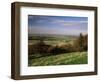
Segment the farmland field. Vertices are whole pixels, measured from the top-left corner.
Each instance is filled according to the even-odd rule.
[[[54,45],[52,46],[59,44],[70,44],[68,43],[72,44],[75,39],[76,41],[77,36],[65,36],[61,35],[63,36],[59,35],[61,36],[57,35],[42,35],[44,36],[40,35],[42,36],[38,35],[32,35],[29,37],[28,44],[36,44],[41,38],[44,39],[44,42],[49,45]]]
[[[59,36],[55,35],[53,36],[49,35],[45,35],[44,37],[44,35],[40,36],[41,35],[34,35],[36,36],[32,35],[34,36],[29,37],[28,42],[28,46],[32,46],[27,49],[29,49],[28,60],[28,66],[39,66],[54,65],[64,65],[79,64],[87,64],[88,62],[87,63],[88,59],[87,59],[88,57],[87,50],[80,50],[81,48],[79,44],[83,45],[82,44],[85,42],[77,43],[79,42],[75,43],[74,43],[78,38],[80,36]],[[79,45],[77,48],[76,45]]]
[[[67,53],[56,55],[47,56],[34,59],[30,59],[28,63],[29,66],[41,66],[54,65],[65,65],[78,64],[87,64],[88,63],[87,59],[88,57],[87,56],[87,52],[74,52],[70,53]]]

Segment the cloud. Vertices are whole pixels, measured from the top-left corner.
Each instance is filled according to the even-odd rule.
[[[39,16],[35,15],[37,16],[32,15],[34,16],[29,15],[29,18],[30,20],[33,19],[32,21],[33,21],[35,22],[31,22],[28,24],[35,26],[33,25],[37,25],[38,27],[39,24],[46,25],[53,25],[66,26],[66,27],[70,26],[74,26],[83,24],[87,24],[88,22],[86,18],[85,20],[81,17],[82,18],[75,17],[77,18],[73,17],[57,17],[53,16],[55,17],[51,16]]]
[[[85,24],[87,24],[87,21],[69,21],[62,23],[62,25],[67,26],[75,26],[78,25],[76,26],[80,25],[78,26]]]
[[[69,18],[71,17],[64,17],[66,18],[62,17],[64,18],[60,17],[54,17],[50,16],[52,17],[48,16],[29,16],[29,19],[32,19],[28,22],[30,22],[29,25],[28,30],[29,34],[39,34],[37,33],[42,34],[79,34],[80,32],[84,33],[87,32],[88,20],[86,19],[80,18],[76,17],[78,18],[73,17]]]
[[[85,21],[74,21],[62,20],[52,20],[52,23],[55,24],[56,24],[68,27],[71,26],[75,26],[78,25],[76,26],[86,24],[89,22]]]

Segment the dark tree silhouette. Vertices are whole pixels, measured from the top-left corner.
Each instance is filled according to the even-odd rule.
[[[79,50],[82,51],[83,51],[83,49],[84,39],[82,33],[80,33],[79,40],[79,48],[80,46]]]

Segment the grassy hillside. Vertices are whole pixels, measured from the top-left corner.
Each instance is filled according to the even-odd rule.
[[[87,56],[87,52],[73,52],[71,53],[66,53],[58,55],[55,55],[43,57],[34,59],[29,59],[28,64],[30,66],[41,66],[54,65],[67,65],[71,64],[69,65],[74,64],[87,64],[88,63],[87,59],[88,61]]]

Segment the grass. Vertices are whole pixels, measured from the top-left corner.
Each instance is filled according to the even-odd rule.
[[[87,59],[88,61],[87,56],[87,52],[74,52],[70,53],[67,53],[56,55],[49,56],[37,58],[35,59],[29,59],[28,61],[28,65],[31,66],[42,66],[55,65],[65,65],[78,64],[87,64],[88,63]]]

